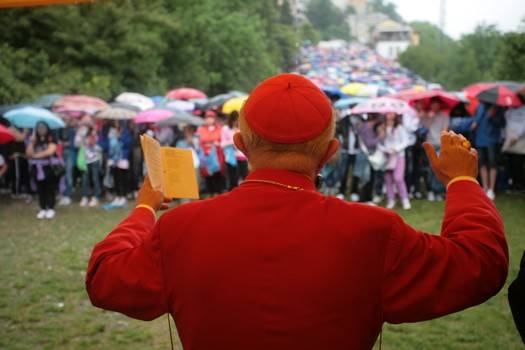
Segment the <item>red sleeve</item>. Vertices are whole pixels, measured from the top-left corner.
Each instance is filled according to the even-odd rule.
[[[167,305],[163,290],[163,278],[160,249],[160,237],[158,228],[155,224],[155,218],[149,210],[144,208],[137,208],[123,221],[102,241],[95,246],[89,262],[86,278],[86,288],[91,301],[94,306],[113,311],[118,311],[131,317],[143,320],[152,320],[167,312]]]
[[[442,228],[440,236],[419,232],[403,222],[397,215],[393,217],[393,227],[385,259],[383,291],[383,317],[386,322],[395,323],[423,321],[455,312],[482,303],[498,292],[505,282],[508,270],[508,251],[504,235],[503,223],[498,211],[479,186],[473,182],[461,181],[451,185],[448,191]]]

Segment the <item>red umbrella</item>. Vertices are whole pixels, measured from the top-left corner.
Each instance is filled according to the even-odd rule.
[[[15,139],[15,135],[7,128],[1,125],[0,126],[0,144],[4,144],[12,141]]]
[[[180,88],[169,91],[166,95],[166,98],[171,99],[187,100],[196,99],[202,99],[207,98],[207,95],[203,92],[199,90],[192,88]]]
[[[471,85],[465,88],[464,91],[469,100],[473,101],[474,99],[481,102],[485,102],[504,107],[519,107],[523,104],[518,95],[520,91],[525,88],[524,84],[520,84],[513,82],[485,82]],[[471,108],[477,107],[477,103],[473,102]]]
[[[415,93],[402,95],[400,98],[404,100],[408,101],[411,106],[414,106],[415,103],[419,101],[423,103],[423,109],[429,109],[431,100],[435,98],[440,100],[447,108],[447,110],[451,110],[461,102],[459,98],[452,94],[439,90],[432,90],[430,91],[417,92]]]

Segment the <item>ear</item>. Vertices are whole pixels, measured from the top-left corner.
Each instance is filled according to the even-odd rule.
[[[233,140],[236,147],[246,156],[248,156],[248,152],[243,140],[242,136],[240,132],[236,132],[233,137]]]
[[[334,138],[335,139],[330,140],[326,152],[321,161],[319,167],[320,170],[328,160],[338,151],[340,144],[339,140]]]

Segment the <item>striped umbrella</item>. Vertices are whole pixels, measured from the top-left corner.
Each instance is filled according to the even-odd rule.
[[[90,96],[82,95],[66,95],[61,98],[54,103],[52,111],[59,113],[64,113],[73,116],[80,116],[84,114],[88,114],[93,115],[98,112],[103,110],[109,108],[109,106],[106,102],[99,98]]]
[[[137,114],[140,110],[139,108],[131,105],[115,102],[117,103],[110,103],[110,107],[96,114],[95,117],[100,119],[119,120],[132,120]]]

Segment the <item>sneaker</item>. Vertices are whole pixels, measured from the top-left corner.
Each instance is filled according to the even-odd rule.
[[[377,206],[377,204],[376,204],[371,201],[363,203],[370,206],[378,207]]]
[[[352,202],[356,202],[359,201],[359,195],[355,193],[352,193],[350,197],[350,199]]]
[[[374,195],[373,200],[372,198],[372,202],[375,204],[378,204],[382,202],[383,198],[382,196]]]
[[[415,192],[414,194],[414,198],[417,199],[421,199],[423,198],[423,194],[422,196],[421,192]]]
[[[427,200],[430,202],[434,202],[436,199],[435,200],[435,196],[434,192],[428,192],[427,196]]]
[[[86,207],[88,204],[88,198],[86,197],[82,197],[81,201],[80,202],[80,206],[82,207]]]
[[[122,197],[115,197],[111,203],[110,201],[110,205],[114,206],[118,206],[121,199],[120,198]]]
[[[36,216],[37,219],[44,219],[46,215],[46,210],[42,210],[44,209],[40,210]]]
[[[404,199],[402,202],[402,206],[404,210],[410,210],[411,208],[411,204],[409,199]]]
[[[395,206],[395,202],[393,199],[392,201],[388,201],[386,208],[389,209],[393,209]]]
[[[128,202],[126,197],[121,197],[121,199],[119,203],[119,206],[124,207],[126,207]]]
[[[495,200],[495,192],[492,190],[490,189],[486,191],[486,193],[489,199],[494,200]]]
[[[53,219],[55,216],[55,210],[51,209],[47,209],[49,210],[45,211],[45,218],[48,219]]]
[[[88,205],[90,206],[88,207],[94,207],[98,206],[98,201],[97,197],[92,197],[91,200]]]
[[[59,206],[65,206],[70,205],[72,201],[71,202],[71,198],[67,196],[63,196],[58,203]]]
[[[343,200],[345,199],[344,195],[341,193],[340,193],[336,195],[336,198]]]
[[[439,202],[444,200],[444,199],[443,195],[439,194],[435,196],[436,201],[440,201]]]

